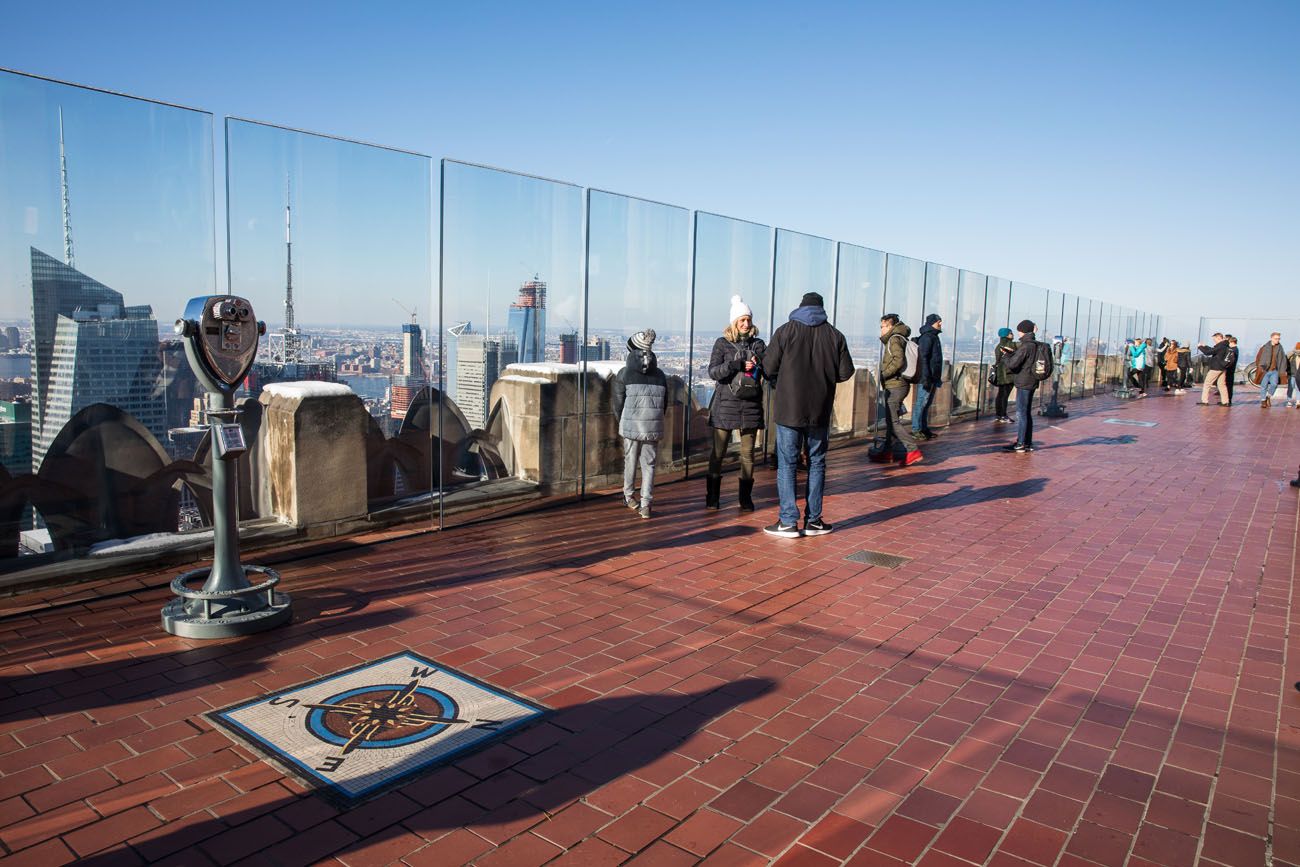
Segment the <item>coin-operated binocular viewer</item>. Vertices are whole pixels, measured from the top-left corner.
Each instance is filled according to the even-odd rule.
[[[291,597],[274,590],[280,579],[274,569],[240,564],[237,513],[237,459],[248,450],[232,398],[248,373],[256,355],[259,336],[265,333],[265,324],[256,320],[248,300],[233,296],[206,296],[191,299],[174,330],[182,336],[189,365],[209,394],[214,544],[213,565],[183,573],[172,581],[171,588],[176,597],[161,610],[164,630],[186,638],[220,638],[244,635],[268,629],[288,621],[291,616]]]

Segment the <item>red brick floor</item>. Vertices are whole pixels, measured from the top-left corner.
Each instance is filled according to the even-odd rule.
[[[282,567],[298,609],[294,625],[265,635],[211,645],[172,638],[157,627],[169,570],[4,601],[0,629],[0,842],[10,864],[169,863],[529,864],[1060,865],[1300,864],[1300,705],[1292,597],[1298,498],[1286,484],[1300,461],[1300,411],[1197,408],[1191,395],[1129,403],[1087,402],[1056,429],[1040,421],[1036,454],[994,453],[1008,433],[984,422],[955,429],[927,449],[927,462],[904,472],[867,463],[861,446],[833,450],[826,517],[838,525],[833,536],[774,540],[758,531],[774,518],[772,473],[759,479],[763,512],[738,516],[730,479],[723,513],[702,512],[702,482],[664,486],[653,521],[640,521],[612,499],[458,530],[304,554]],[[548,720],[354,810],[339,811],[210,727],[198,714],[407,647],[557,708]],[[844,560],[864,547],[915,558],[893,572]],[[1154,429],[1106,424],[1107,416],[1156,421]]]

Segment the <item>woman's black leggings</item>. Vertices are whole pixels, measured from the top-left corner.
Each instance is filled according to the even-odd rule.
[[[1008,414],[1008,403],[1010,394],[1014,385],[1008,384],[1006,385],[998,385],[995,400],[995,416],[999,418],[1005,418]]]

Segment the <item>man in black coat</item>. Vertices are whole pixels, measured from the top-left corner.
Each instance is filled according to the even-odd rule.
[[[927,316],[916,340],[918,351],[918,366],[913,407],[912,430],[914,436],[926,440],[934,439],[935,434],[930,430],[928,422],[931,406],[942,381],[943,361],[940,334],[942,330],[942,320],[939,314],[933,313]]]
[[[1201,400],[1198,405],[1209,405],[1209,396],[1211,388],[1217,387],[1222,405],[1230,405],[1230,398],[1225,377],[1229,347],[1229,343],[1221,332],[1211,335],[1214,342],[1213,348],[1202,343],[1198,348],[1201,353],[1208,358],[1208,371],[1204,381]]]
[[[774,333],[764,359],[765,372],[774,385],[771,416],[777,427],[778,487],[780,510],[778,522],[763,529],[767,534],[790,538],[829,533],[833,527],[822,520],[822,503],[830,420],[836,384],[852,378],[854,369],[844,336],[828,322],[822,297],[817,293],[811,292],[804,295],[800,305]],[[806,443],[809,464],[807,495],[803,530],[799,529],[795,479],[798,456]]]
[[[1004,447],[1005,451],[1021,453],[1034,451],[1033,440],[1033,396],[1040,381],[1035,370],[1035,363],[1039,353],[1039,343],[1035,338],[1036,325],[1030,320],[1023,320],[1016,326],[1020,337],[1019,346],[1005,359],[1005,366],[1013,375],[1013,384],[1016,390],[1017,418],[1017,438],[1015,442]],[[1051,359],[1050,349],[1045,354],[1046,359]]]

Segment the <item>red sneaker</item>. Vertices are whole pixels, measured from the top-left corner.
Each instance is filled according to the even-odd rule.
[[[923,459],[923,454],[919,449],[915,449],[908,452],[900,464],[903,468],[921,462]]]

